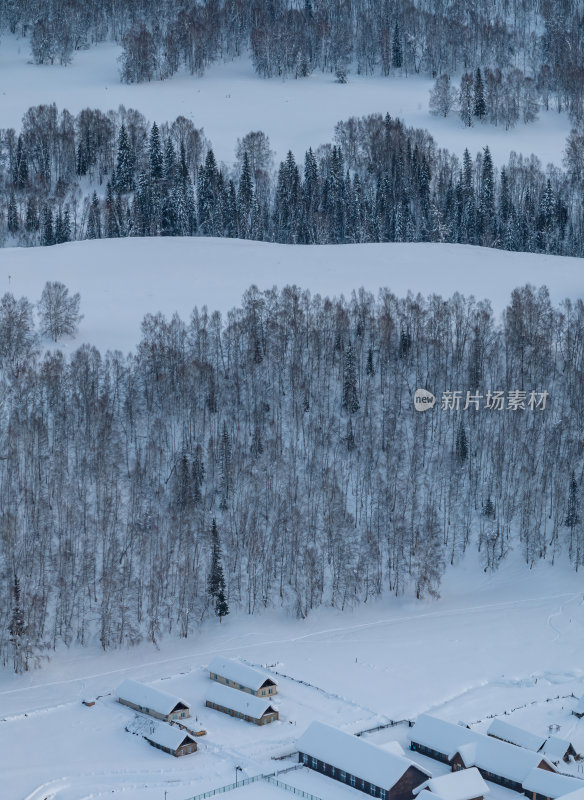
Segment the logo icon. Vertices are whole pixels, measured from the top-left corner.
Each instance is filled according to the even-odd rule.
[[[436,397],[430,392],[424,389],[419,388],[415,391],[414,398],[414,406],[417,411],[425,411],[434,407],[436,403]]]

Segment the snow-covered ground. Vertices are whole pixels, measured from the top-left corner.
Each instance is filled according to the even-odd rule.
[[[72,349],[87,341],[102,349],[130,351],[140,338],[140,324],[145,314],[160,311],[169,317],[176,311],[186,321],[195,305],[224,313],[241,303],[242,294],[254,283],[262,290],[294,284],[324,296],[347,295],[362,286],[376,294],[380,287],[387,287],[400,297],[409,291],[450,296],[456,291],[490,301],[498,313],[508,304],[512,289],[527,283],[548,285],[553,302],[583,296],[584,270],[582,259],[512,252],[452,244],[389,244],[292,246],[230,239],[194,238],[150,238],[83,241],[46,248],[0,248],[0,295],[7,291],[37,303],[46,280],[60,280],[73,292],[80,292],[83,318],[77,339],[60,342],[62,349]]]
[[[162,800],[184,800],[198,793],[234,782],[236,766],[242,766],[241,778],[288,768],[292,762],[271,759],[293,751],[295,739],[315,718],[354,732],[429,710],[452,721],[466,720],[485,730],[488,715],[519,709],[504,718],[545,736],[549,724],[560,724],[560,736],[571,739],[579,751],[584,751],[584,722],[569,714],[577,696],[584,693],[584,611],[581,576],[564,565],[542,564],[530,571],[513,558],[497,575],[485,575],[470,554],[466,563],[447,574],[441,601],[424,603],[395,598],[347,612],[320,609],[303,622],[273,610],[259,617],[230,616],[220,625],[211,621],[191,640],[165,640],[158,650],[146,643],[130,651],[105,653],[89,648],[56,653],[43,670],[18,677],[6,672],[0,676],[0,744],[3,796],[12,800],[105,800]],[[197,753],[176,760],[123,729],[134,713],[115,702],[115,688],[128,676],[179,695],[192,705],[193,727],[207,729]],[[204,667],[218,653],[242,657],[253,664],[269,665],[278,674],[280,721],[260,728],[203,707],[208,680]],[[357,800],[361,795],[303,770],[287,773],[280,779],[328,800]],[[278,799],[282,790],[262,783],[228,796]],[[406,747],[408,727],[401,725],[368,736],[376,744],[397,738]],[[418,755],[436,776],[444,771],[444,766]],[[492,800],[513,800],[504,789]],[[90,709],[80,702],[101,696]]]
[[[538,122],[527,126],[519,123],[512,131],[486,124],[466,129],[455,112],[445,119],[432,116],[428,109],[429,92],[434,81],[419,76],[391,77],[350,75],[347,85],[336,84],[333,74],[317,72],[305,79],[259,79],[246,55],[229,63],[212,65],[202,78],[180,73],[168,80],[134,85],[120,84],[117,59],[122,49],[114,44],[104,44],[76,53],[70,67],[31,64],[29,41],[4,34],[0,46],[0,75],[9,76],[0,87],[0,126],[19,129],[24,112],[33,105],[55,102],[59,109],[66,108],[74,114],[85,108],[117,109],[120,104],[137,109],[151,121],[164,122],[183,115],[205,130],[219,160],[232,163],[237,139],[250,131],[263,130],[269,137],[278,162],[283,159],[290,148],[301,161],[307,148],[332,141],[335,123],[348,117],[387,112],[404,120],[407,125],[429,129],[438,144],[461,156],[466,146],[473,155],[488,144],[496,164],[506,163],[511,151],[537,155],[545,166],[551,162],[560,167],[565,141],[571,127],[566,114],[541,110]]]

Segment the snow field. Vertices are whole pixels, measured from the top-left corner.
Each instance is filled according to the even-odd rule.
[[[122,49],[113,43],[106,43],[75,53],[71,66],[35,65],[31,61],[29,41],[4,34],[0,46],[0,74],[11,75],[0,90],[0,125],[18,130],[24,113],[30,106],[55,102],[60,110],[66,107],[73,115],[88,107],[114,111],[121,104],[138,110],[151,122],[173,121],[180,114],[192,120],[212,142],[217,160],[233,163],[237,139],[252,131],[262,130],[269,136],[277,165],[291,148],[297,160],[302,161],[306,150],[332,141],[336,123],[349,117],[388,112],[410,126],[428,129],[439,147],[447,148],[460,157],[467,146],[473,156],[488,144],[495,164],[506,163],[512,151],[536,155],[545,167],[549,162],[561,167],[562,150],[571,127],[567,115],[541,109],[538,121],[530,125],[519,124],[511,131],[484,123],[466,129],[455,112],[445,119],[432,116],[428,109],[429,93],[434,81],[420,76],[392,77],[350,75],[347,85],[336,84],[333,74],[316,72],[304,79],[262,79],[257,77],[247,55],[228,63],[212,65],[201,79],[181,72],[168,80],[130,85],[120,84],[117,59]]]
[[[230,309],[240,305],[243,293],[254,283],[262,290],[294,284],[324,296],[348,295],[362,286],[376,295],[380,287],[387,287],[401,298],[411,291],[450,297],[455,292],[490,300],[497,314],[509,303],[512,288],[528,283],[548,286],[554,304],[567,297],[575,299],[584,294],[583,260],[575,258],[494,250],[465,245],[412,243],[295,246],[232,239],[170,238],[91,240],[47,247],[0,249],[0,295],[8,291],[38,303],[46,281],[62,281],[72,293],[80,292],[82,320],[77,338],[60,341],[59,348],[71,351],[87,341],[102,350],[131,351],[140,339],[140,324],[146,313],[163,312],[168,318],[176,311],[186,323],[194,307],[207,305],[210,313],[217,308],[225,316]]]

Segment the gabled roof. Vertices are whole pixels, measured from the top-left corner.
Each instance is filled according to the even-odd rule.
[[[254,691],[259,690],[267,681],[271,684],[276,685],[276,681],[268,674],[245,664],[239,661],[218,656],[213,658],[208,667],[210,673],[216,674],[228,679]]]
[[[450,760],[459,752],[466,767],[475,766],[521,784],[528,773],[543,761],[555,772],[555,767],[545,756],[505,742],[458,725],[427,715],[420,715],[409,737],[411,741],[417,742],[447,755]]]
[[[573,791],[584,789],[584,783],[581,779],[539,769],[534,769],[528,774],[523,782],[523,788],[528,791],[537,793],[549,798],[558,798]]]
[[[518,783],[522,783],[526,776],[533,770],[537,768],[542,761],[555,771],[553,764],[541,754],[477,733],[477,740],[469,745],[464,745],[459,751],[466,767],[474,766]],[[539,768],[538,772],[547,772]]]
[[[487,734],[510,743],[535,752],[540,751],[546,741],[545,737],[538,736],[532,733],[501,719],[494,719],[487,730]]]
[[[181,730],[178,726],[165,723],[152,724],[150,729],[143,734],[144,738],[149,741],[175,751],[186,741],[189,743],[195,743],[195,739],[183,730]]]
[[[152,710],[165,715],[169,714],[175,709],[177,705],[181,705],[188,709],[190,707],[186,703],[179,698],[133,680],[127,679],[119,686],[117,692],[118,698],[126,700],[138,706]]]
[[[255,719],[259,719],[266,713],[272,711],[276,711],[276,707],[272,703],[270,698],[262,698],[231,688],[219,683],[212,683],[207,687],[206,696],[207,700],[221,706],[249,716]]]
[[[409,734],[410,741],[417,742],[447,755],[455,753],[462,745],[475,741],[476,733],[463,726],[448,722],[427,714],[420,714],[413,728]]]
[[[569,741],[556,736],[550,736],[545,742],[542,748],[541,752],[553,760],[561,760],[572,745]]]
[[[478,797],[487,795],[490,790],[477,768],[473,768],[461,770],[430,779],[412,792],[417,795],[421,790],[427,790],[445,800],[471,800]],[[424,793],[422,800],[429,800]],[[422,796],[418,795],[419,800]]]
[[[414,767],[425,776],[432,777],[428,771],[404,757],[372,744],[361,738],[320,722],[313,722],[297,741],[297,750],[375,785],[390,790],[409,769]]]
[[[393,740],[377,745],[382,749],[399,756],[405,757],[405,752],[403,748],[399,742]]]

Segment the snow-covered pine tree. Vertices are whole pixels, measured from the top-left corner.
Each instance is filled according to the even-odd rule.
[[[485,97],[484,84],[480,67],[477,67],[474,80],[473,115],[482,121],[486,116],[487,111]]]
[[[344,354],[343,377],[342,408],[350,414],[356,413],[359,409],[359,402],[357,390],[357,382],[355,357],[352,345],[349,341]]]

